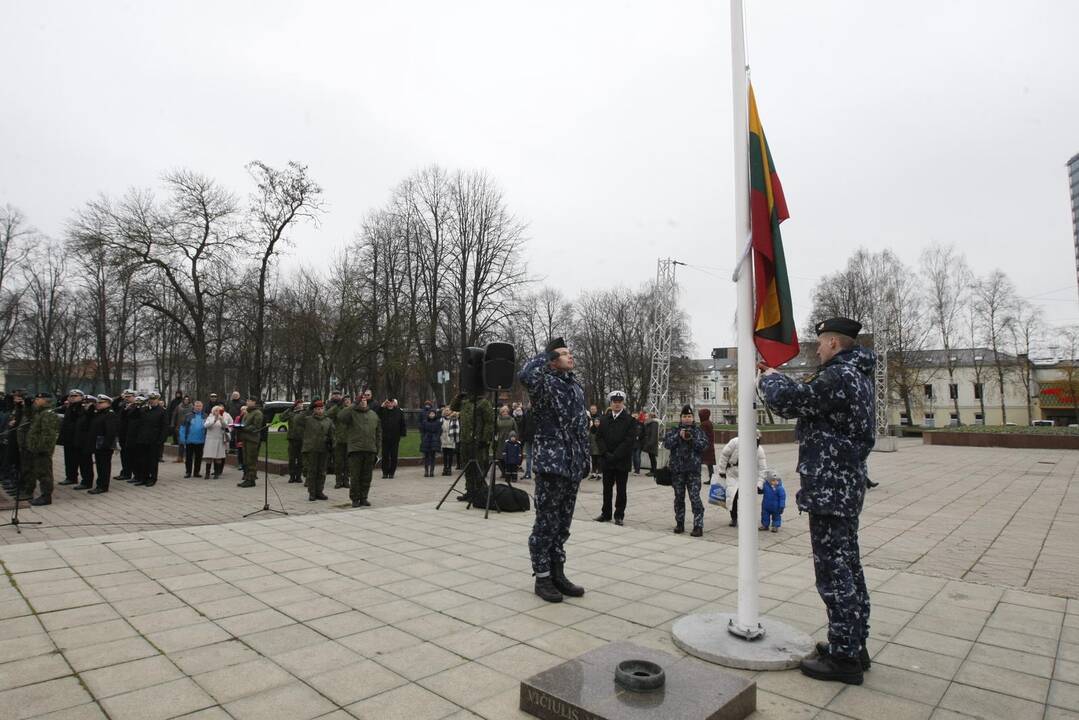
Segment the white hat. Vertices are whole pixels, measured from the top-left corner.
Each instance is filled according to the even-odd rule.
[[[620,399],[624,401],[626,397],[625,391],[619,390],[614,390],[609,393],[609,400]]]
[[[69,396],[76,395],[81,396],[85,396],[85,393],[78,389],[71,389],[68,394]]]
[[[152,391],[148,393],[148,398],[152,399],[159,398],[161,397],[160,393],[156,391]]]
[[[96,401],[99,402],[107,402],[112,403],[113,399],[110,396],[102,394],[103,395],[98,395]]]
[[[85,395],[84,397],[84,401],[97,402],[97,397],[93,395]]]

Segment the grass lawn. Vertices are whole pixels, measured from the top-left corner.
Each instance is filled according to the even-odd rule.
[[[270,432],[269,437],[269,458],[279,460],[287,460],[287,433],[281,432]],[[408,433],[401,441],[399,453],[399,457],[420,457],[419,447],[420,435],[418,430],[410,429]]]

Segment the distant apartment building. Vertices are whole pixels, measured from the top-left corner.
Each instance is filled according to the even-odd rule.
[[[1034,420],[1051,420],[1058,425],[1079,423],[1079,360],[1029,360],[1022,356],[1000,354],[1000,366],[1004,375],[1003,398],[995,357],[987,347],[950,351],[934,349],[907,354],[910,370],[909,404],[899,396],[894,382],[889,400],[889,424],[934,427],[981,424],[998,425],[1006,422],[1026,426]],[[709,408],[714,422],[735,424],[737,416],[737,348],[716,348],[711,359],[688,359],[681,363],[678,377],[671,376],[671,405],[692,404],[696,409]],[[806,341],[801,343],[801,352],[779,370],[799,380],[809,377],[818,367],[815,342]],[[762,404],[757,401],[758,422],[767,424],[770,420]],[[782,424],[784,419],[772,416],[771,421]],[[861,341],[871,347],[871,336]]]

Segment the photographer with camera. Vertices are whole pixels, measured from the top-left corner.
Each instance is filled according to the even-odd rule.
[[[672,532],[679,534],[684,532],[685,512],[685,495],[688,493],[693,513],[693,528],[690,536],[701,537],[703,533],[703,523],[704,507],[700,497],[701,487],[701,479],[700,475],[702,454],[708,443],[705,433],[695,424],[693,410],[689,404],[682,407],[679,425],[667,431],[663,440],[663,446],[671,451],[668,467],[671,474],[671,484],[674,491],[674,509],[676,524]]]
[[[569,535],[579,484],[590,470],[589,421],[583,388],[573,372],[576,362],[561,336],[548,341],[544,351],[527,362],[517,375],[528,392],[536,422],[535,448],[535,521],[529,541],[529,549],[535,578],[535,593],[547,602],[561,602],[564,596],[582,597],[585,589],[572,583],[564,573],[566,554],[564,546]]]

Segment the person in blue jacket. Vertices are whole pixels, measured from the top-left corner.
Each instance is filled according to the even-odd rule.
[[[762,486],[759,492],[763,494],[761,516],[761,524],[758,530],[776,532],[782,526],[782,514],[785,508],[786,494],[780,477],[773,470],[766,470],[761,473]]]
[[[796,435],[799,445],[797,472],[800,476],[800,488],[795,496],[798,509],[809,514],[809,529],[817,588],[826,607],[829,622],[827,642],[817,643],[818,656],[801,660],[801,673],[816,679],[860,685],[871,663],[866,647],[869,629],[870,601],[861,564],[858,540],[859,518],[866,490],[866,461],[875,441],[874,353],[856,342],[862,326],[857,321],[839,317],[821,321],[817,326],[819,370],[802,383],[771,368],[763,369],[758,386],[764,400],[772,412],[786,418],[797,418]]]
[[[565,543],[568,539],[579,485],[590,469],[589,419],[583,388],[573,372],[575,361],[563,338],[557,336],[548,342],[544,351],[527,361],[517,375],[528,392],[535,419],[534,457],[533,467],[536,472],[534,489],[535,521],[529,540],[529,548],[535,580],[535,593],[547,602],[561,602],[564,595],[582,597],[585,589],[571,582],[564,573],[566,558]]]
[[[206,430],[204,424],[206,418],[202,401],[195,401],[191,411],[182,418],[179,427],[179,443],[186,448],[184,456],[185,468],[185,478],[191,478],[193,473],[198,473],[201,466],[206,437]]]
[[[671,484],[674,491],[674,508],[676,524],[673,532],[677,534],[684,532],[685,512],[685,495],[689,495],[693,516],[692,537],[701,537],[703,533],[703,523],[704,507],[700,497],[701,487],[701,479],[700,475],[702,454],[708,443],[707,438],[703,430],[694,423],[694,414],[690,405],[686,405],[682,408],[679,425],[667,431],[663,439],[663,445],[671,451],[668,465],[671,475]]]

